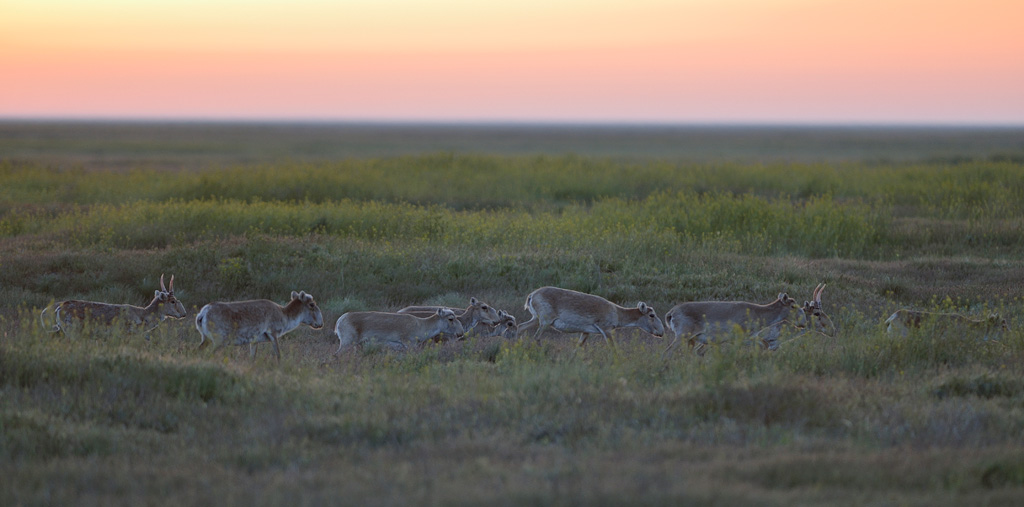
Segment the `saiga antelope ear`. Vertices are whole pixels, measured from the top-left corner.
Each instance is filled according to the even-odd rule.
[[[649,308],[648,305],[644,302],[639,302],[637,306],[637,307],[641,312],[646,313],[648,308]]]
[[[470,301],[470,305],[472,306],[476,306],[479,302],[478,301],[475,297],[471,297]]]

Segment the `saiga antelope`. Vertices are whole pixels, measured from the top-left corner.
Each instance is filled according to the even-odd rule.
[[[775,301],[766,304],[732,301],[725,302],[717,301],[689,302],[678,304],[667,312],[665,316],[666,326],[674,331],[674,338],[664,352],[666,356],[685,338],[698,355],[702,355],[711,335],[722,332],[730,332],[735,326],[747,333],[757,332],[756,336],[767,349],[774,350],[778,345],[778,336],[783,325],[789,321],[798,327],[806,327],[806,315],[804,309],[796,304],[796,300],[784,293],[780,293]],[[791,322],[790,315],[794,308],[797,313],[796,318]]]
[[[499,324],[501,319],[496,311],[493,307],[482,301],[477,300],[475,297],[471,297],[469,306],[463,309],[435,306],[411,306],[401,309],[396,313],[407,314],[419,317],[428,317],[435,313],[440,308],[451,310],[460,322],[465,332],[468,333],[479,325],[492,326]]]
[[[186,316],[186,311],[181,302],[174,295],[174,274],[170,279],[169,288],[164,285],[164,274],[160,277],[160,289],[155,291],[153,300],[144,308],[127,304],[114,304],[77,300],[67,300],[54,305],[54,322],[51,332],[64,332],[67,336],[69,330],[74,328],[76,324],[94,324],[108,327],[120,323],[130,330],[153,331],[164,318],[182,318]],[[43,328],[47,327],[45,315],[51,307],[42,309],[40,318]]]
[[[518,333],[523,333],[536,326],[534,337],[538,341],[542,332],[549,327],[564,333],[580,333],[578,346],[582,346],[591,334],[601,334],[613,348],[615,344],[610,335],[611,329],[631,327],[641,329],[655,336],[663,336],[665,329],[654,309],[643,302],[638,303],[637,308],[628,308],[617,305],[601,297],[571,290],[554,287],[543,287],[529,293],[524,306],[531,314],[532,318],[518,327]]]
[[[339,354],[346,348],[367,343],[375,343],[396,350],[404,350],[412,344],[420,345],[439,335],[460,338],[464,333],[464,328],[452,310],[438,307],[429,317],[419,317],[406,313],[364,312],[349,312],[341,316],[336,322],[335,333],[339,340],[339,347],[335,354]]]
[[[813,324],[813,330],[831,337],[836,336],[836,328],[830,317],[824,312],[821,300],[821,296],[826,285],[822,283],[815,288],[811,301],[805,301],[803,308],[804,315],[809,329]]]
[[[491,337],[498,336],[509,339],[513,339],[517,336],[518,326],[515,317],[503,310],[498,311],[499,320],[498,324],[491,326],[487,326],[488,330],[487,334],[485,336]]]
[[[1006,319],[994,313],[983,319],[972,319],[960,314],[928,312],[902,309],[893,313],[885,322],[887,326],[887,333],[892,334],[898,333],[906,337],[910,330],[921,328],[923,324],[930,323],[935,327],[984,330],[987,336],[992,332],[997,335],[1010,330]]]
[[[481,336],[488,337],[502,337],[508,339],[515,339],[518,329],[517,321],[514,316],[503,310],[496,310],[500,321],[496,324],[486,324],[482,322],[479,323],[471,329],[467,329],[466,334],[475,333]]]
[[[323,325],[323,316],[312,295],[306,293],[292,291],[290,301],[285,307],[268,300],[256,300],[233,302],[215,302],[205,305],[196,317],[196,327],[201,335],[200,350],[215,341],[214,353],[228,343],[236,345],[249,344],[250,356],[255,357],[254,344],[264,341],[271,341],[278,364],[281,358],[277,339],[304,323],[314,329],[321,329]]]

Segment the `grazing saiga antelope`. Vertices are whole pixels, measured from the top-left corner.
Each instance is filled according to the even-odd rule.
[[[482,301],[477,300],[475,297],[471,297],[469,306],[464,309],[434,306],[411,306],[401,309],[396,313],[407,314],[419,317],[428,317],[435,313],[438,309],[442,308],[450,310],[455,313],[456,317],[460,322],[466,334],[480,325],[487,326],[488,330],[493,326],[499,324],[500,318],[495,308]]]
[[[434,313],[426,317],[418,317],[408,313],[364,312],[349,312],[341,316],[336,322],[335,333],[339,340],[339,347],[335,354],[337,355],[347,348],[368,343],[378,344],[394,350],[404,350],[413,344],[420,345],[439,335],[460,338],[464,333],[464,328],[453,311],[443,308],[437,308]]]
[[[169,288],[164,285],[164,274],[160,277],[160,289],[155,291],[153,299],[145,308],[126,304],[114,304],[77,300],[68,300],[56,304],[54,310],[54,324],[51,329],[52,333],[63,332],[68,336],[68,331],[78,324],[94,324],[108,327],[120,323],[130,330],[153,331],[164,318],[182,318],[186,316],[186,311],[181,302],[175,298],[173,288],[174,276],[170,277]],[[45,315],[50,307],[42,309],[40,319],[44,328],[48,327],[45,320]]]
[[[999,335],[1010,330],[1006,318],[1002,318],[997,314],[992,314],[984,319],[972,319],[961,314],[929,312],[901,309],[892,314],[885,322],[887,326],[887,333],[907,336],[911,329],[918,329],[929,323],[939,329],[948,329],[953,328],[965,330],[984,330],[987,338],[990,334]]]
[[[216,343],[214,353],[226,344],[249,345],[251,357],[255,357],[254,344],[264,341],[271,341],[278,364],[281,358],[277,339],[304,323],[314,329],[321,329],[323,325],[323,316],[312,295],[306,293],[292,291],[290,301],[285,307],[268,300],[256,300],[233,302],[215,302],[205,305],[196,317],[196,328],[201,333],[200,351],[212,342]]]
[[[536,326],[534,337],[537,341],[545,329],[549,327],[564,333],[580,333],[578,346],[582,346],[591,334],[601,334],[613,348],[615,344],[610,335],[611,329],[631,327],[641,329],[657,337],[663,336],[665,329],[654,309],[643,302],[639,302],[636,308],[628,308],[617,305],[601,297],[571,290],[554,287],[543,287],[529,293],[524,306],[531,314],[532,318],[518,327],[518,333],[523,333]]]
[[[796,300],[784,293],[780,293],[775,301],[766,304],[732,301],[727,302],[713,301],[680,303],[667,312],[665,317],[666,325],[674,331],[674,338],[664,352],[666,356],[676,348],[685,337],[697,355],[703,355],[710,336],[720,332],[728,332],[737,326],[746,333],[757,331],[755,335],[768,350],[775,350],[778,346],[778,337],[784,324],[790,322],[797,327],[802,328],[806,326],[807,317],[803,308],[797,305]],[[796,308],[797,314],[795,320],[790,320],[790,314]]]

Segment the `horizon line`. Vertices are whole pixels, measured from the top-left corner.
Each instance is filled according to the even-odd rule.
[[[943,129],[954,128],[977,129],[1024,129],[1024,120],[1017,122],[945,121],[854,121],[824,120],[820,121],[746,120],[727,121],[719,120],[646,120],[502,119],[425,119],[419,118],[407,119],[275,117],[256,118],[248,117],[176,117],[146,116],[10,116],[0,115],[0,123],[79,123],[110,124],[253,125],[361,126],[403,126],[458,127],[462,126],[489,127],[628,127],[723,128],[908,128]]]

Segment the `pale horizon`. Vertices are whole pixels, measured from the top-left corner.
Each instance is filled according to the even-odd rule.
[[[649,125],[1024,126],[1024,40],[1017,25],[1024,16],[1024,2],[1001,0],[967,2],[904,0],[744,0],[526,1],[511,5],[488,5],[462,0],[321,1],[132,1],[9,0],[0,4],[0,68],[6,69],[0,95],[0,119],[58,121],[256,122],[430,124]]]
[[[469,119],[389,119],[277,117],[225,117],[217,116],[203,117],[173,116],[104,116],[100,115],[80,116],[6,116],[0,115],[0,124],[86,124],[214,125],[258,126],[263,125],[326,127],[336,126],[349,127],[458,127],[531,128],[658,129],[720,129],[725,130],[764,129],[799,130],[804,129],[873,130],[1024,130],[1024,122],[972,122],[862,121],[678,121],[622,120],[503,119],[499,118]]]

